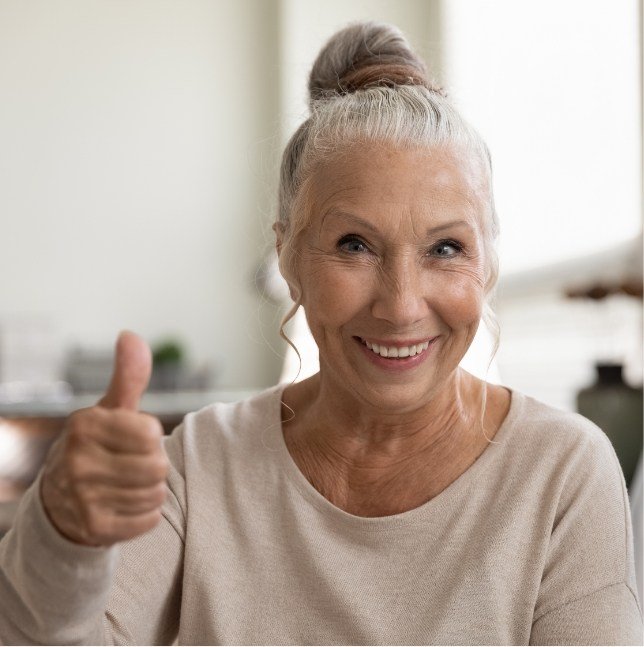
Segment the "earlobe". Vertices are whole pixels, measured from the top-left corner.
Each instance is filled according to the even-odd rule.
[[[292,282],[285,277],[284,278],[284,279],[288,287],[289,295],[292,301],[295,302],[298,300],[299,290]]]
[[[285,227],[284,224],[279,222],[275,222],[272,226],[272,228],[276,236],[276,250],[279,257],[283,243]]]

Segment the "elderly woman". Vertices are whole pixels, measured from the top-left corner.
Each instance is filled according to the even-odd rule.
[[[368,22],[338,32],[318,56],[310,78],[311,114],[294,135],[284,153],[276,234],[280,265],[296,307],[302,305],[320,353],[320,373],[299,383],[277,386],[241,403],[212,405],[188,417],[162,445],[159,423],[136,409],[149,377],[149,352],[141,339],[127,332],[119,338],[113,381],[100,405],[74,414],[21,507],[16,524],[0,545],[0,636],[5,643],[254,644],[638,644],[643,626],[635,588],[630,517],[623,477],[612,447],[603,432],[580,416],[556,411],[518,392],[483,382],[458,367],[482,319],[498,273],[494,245],[497,232],[489,157],[484,143],[428,79],[423,65],[396,29]]]

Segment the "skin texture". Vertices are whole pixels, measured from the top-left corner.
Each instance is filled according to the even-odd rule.
[[[476,162],[455,149],[414,150],[410,151],[376,146],[355,148],[319,166],[312,180],[310,222],[298,243],[297,285],[290,285],[293,292],[300,293],[310,328],[320,350],[320,373],[284,390],[284,439],[295,462],[315,488],[338,507],[361,516],[380,516],[402,512],[428,501],[461,475],[480,455],[508,412],[509,391],[489,384],[484,435],[480,425],[483,383],[458,367],[477,330],[483,309],[485,266],[482,226],[487,215],[487,180]],[[359,339],[399,342],[436,338],[425,360],[409,370],[391,372],[372,362]]]
[[[117,341],[113,376],[108,391],[96,406],[74,412],[67,420],[63,433],[53,446],[47,458],[41,482],[41,495],[45,512],[60,534],[76,543],[92,546],[106,546],[135,537],[153,528],[161,519],[160,509],[166,497],[166,480],[168,464],[161,442],[163,431],[160,422],[155,418],[138,411],[139,401],[149,382],[151,371],[151,353],[146,343],[133,333],[123,332]]]

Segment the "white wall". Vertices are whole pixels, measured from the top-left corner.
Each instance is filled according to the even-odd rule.
[[[192,359],[215,362],[220,370],[219,385],[249,387],[272,383],[277,377],[280,361],[262,338],[263,332],[274,341],[274,311],[262,307],[252,284],[253,273],[265,250],[264,233],[271,209],[278,97],[276,3],[269,0],[214,2],[207,0],[1,0],[0,11],[0,322],[17,316],[42,315],[58,328],[60,344],[110,345],[119,329],[129,326],[151,340],[176,332],[186,341]]]

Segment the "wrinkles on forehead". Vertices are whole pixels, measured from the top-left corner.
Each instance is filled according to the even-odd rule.
[[[347,221],[356,216],[364,220],[389,224],[385,215],[394,215],[400,228],[407,226],[419,236],[426,236],[428,217],[434,227],[449,222],[463,220],[470,223],[470,228],[480,230],[488,209],[489,199],[488,179],[485,168],[480,161],[448,150],[428,151],[402,151],[377,147],[358,149],[334,157],[318,167],[311,186],[311,226],[319,236],[330,215],[344,215]]]
[[[417,228],[418,222],[411,214],[405,214],[410,222],[411,228],[415,236],[419,238],[423,238],[428,235],[436,234],[449,229],[462,229],[474,232],[475,228],[468,219],[450,219],[425,229]],[[336,220],[345,225],[349,225],[353,224],[359,226],[364,227],[375,232],[379,232],[378,227],[368,220],[355,215],[349,211],[346,211],[332,207],[324,212],[320,220],[319,232],[324,228],[324,224],[329,218],[334,224]],[[405,222],[405,218],[398,221],[401,229]]]

